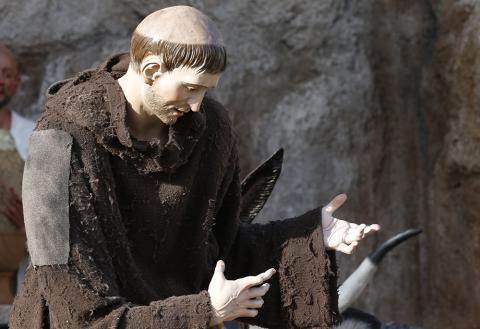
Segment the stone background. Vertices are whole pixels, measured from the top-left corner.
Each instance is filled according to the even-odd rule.
[[[22,70],[23,88],[12,107],[25,115],[37,117],[43,109],[45,89],[49,84],[100,62],[112,52],[128,50],[129,37],[137,23],[149,12],[168,5],[190,4],[204,11],[217,22],[224,35],[230,56],[229,65],[216,95],[229,109],[240,139],[241,163],[245,174],[282,145],[286,151],[283,174],[271,200],[262,214],[262,219],[277,219],[298,214],[325,202],[341,191],[348,193],[350,200],[338,213],[338,217],[382,224],[383,231],[360,246],[354,256],[338,256],[342,280],[351,272],[377,243],[406,228],[419,227],[425,230],[422,235],[389,255],[357,306],[374,313],[382,319],[414,324],[428,328],[480,328],[480,157],[480,90],[477,83],[480,73],[480,1],[472,0],[208,0],[184,1],[126,0],[0,0],[0,41],[10,46],[19,57]]]

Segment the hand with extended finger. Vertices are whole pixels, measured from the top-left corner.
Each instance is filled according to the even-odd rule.
[[[322,208],[322,222],[324,242],[327,248],[339,251],[350,255],[358,244],[358,242],[367,236],[379,230],[380,226],[377,224],[370,225],[368,226],[364,224],[359,225],[352,223],[333,217],[333,212],[346,202],[347,196],[344,194],[340,194],[333,199],[329,204]]]
[[[233,320],[240,317],[255,317],[258,313],[258,309],[262,307],[263,303],[263,297],[269,289],[269,284],[264,282],[270,279],[276,271],[272,268],[258,275],[246,277],[235,280],[227,280],[224,275],[225,265],[221,260],[217,262],[214,274],[208,288],[208,292],[210,296],[212,306],[214,310],[214,316],[210,324],[212,326],[227,321]]]

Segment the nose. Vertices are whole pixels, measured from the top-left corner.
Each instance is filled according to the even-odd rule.
[[[189,107],[192,112],[196,112],[200,111],[201,104],[206,93],[206,91],[201,91],[197,92],[193,93],[195,94],[188,95],[186,100]]]
[[[205,95],[205,93],[200,93],[188,99],[188,104],[192,112],[197,112],[200,110],[201,104]]]
[[[201,102],[197,102],[195,103],[191,103],[189,104],[191,111],[196,112],[198,112],[200,109]]]

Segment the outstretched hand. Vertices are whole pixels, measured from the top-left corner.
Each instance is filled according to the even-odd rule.
[[[224,262],[220,260],[216,265],[215,271],[208,288],[208,292],[210,296],[212,306],[214,310],[214,317],[209,325],[213,326],[223,322],[233,320],[239,317],[255,317],[258,313],[258,309],[261,308],[264,302],[262,297],[266,294],[269,289],[269,284],[264,282],[270,279],[276,273],[273,268],[255,276],[250,276],[234,280],[227,280],[224,275],[225,266]]]
[[[10,223],[15,226],[18,231],[24,231],[25,229],[23,209],[22,202],[20,197],[13,188],[6,189],[1,183],[0,186],[4,191],[2,200],[0,200],[0,213],[5,216]]]
[[[327,248],[339,251],[347,254],[351,254],[358,244],[358,242],[367,236],[381,229],[378,224],[369,225],[363,224],[358,225],[333,217],[333,212],[345,203],[347,196],[344,194],[340,194],[333,199],[330,203],[322,208],[322,222],[324,243]]]

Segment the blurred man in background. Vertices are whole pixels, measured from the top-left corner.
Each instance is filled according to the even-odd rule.
[[[29,138],[35,125],[33,121],[29,120],[10,110],[9,105],[20,84],[20,77],[16,59],[9,49],[0,44],[0,271],[1,275],[0,282],[0,303],[5,304],[12,303],[14,292],[11,287],[20,262],[25,254],[24,244],[25,240],[23,211],[20,197],[23,167],[27,152]],[[20,266],[18,282],[22,282],[24,270],[28,262],[25,258]]]
[[[21,116],[17,113],[10,110],[8,106],[15,94],[20,84],[20,78],[17,61],[11,51],[0,43],[0,128],[9,131],[13,138],[17,150],[22,159],[25,160],[27,155],[28,141],[35,125],[34,121],[28,119]]]

